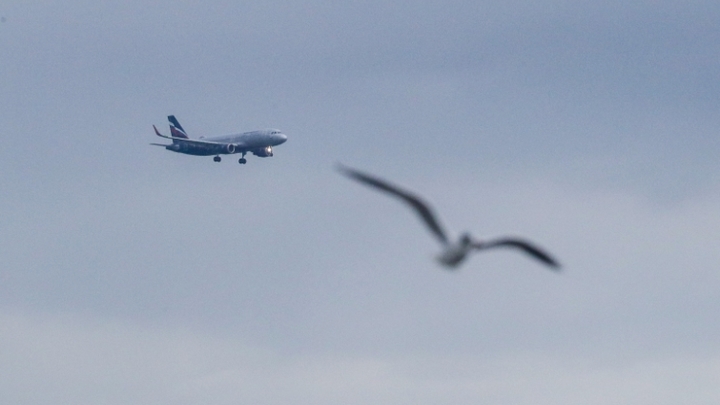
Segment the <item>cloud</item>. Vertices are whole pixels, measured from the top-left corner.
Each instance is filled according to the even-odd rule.
[[[720,356],[717,352],[705,357],[677,358],[671,356],[620,364],[609,364],[587,355],[573,358],[548,357],[534,353],[505,353],[494,358],[413,355],[387,358],[360,357],[334,353],[315,355],[287,355],[265,348],[249,345],[236,338],[180,329],[169,329],[137,324],[64,315],[33,316],[4,312],[0,316],[0,359],[3,364],[0,392],[5,400],[18,404],[74,403],[79,404],[188,404],[202,402],[225,404],[244,402],[275,404],[291,402],[300,404],[365,403],[389,404],[406,403],[428,404],[448,401],[459,403],[571,404],[575,403],[664,404],[676,403],[690,395],[697,404],[710,404],[719,399],[714,378],[720,370]]]
[[[0,29],[0,104],[4,147],[0,152],[0,255],[1,364],[3,397],[23,402],[161,403],[166,402],[344,403],[497,402],[605,403],[610,391],[620,403],[660,402],[692,391],[694,403],[716,398],[708,378],[717,374],[718,207],[720,203],[716,105],[717,3],[520,1],[507,2],[425,1],[212,3],[14,3],[1,11],[8,21]],[[331,170],[336,160],[376,173],[428,197],[453,233],[470,230],[480,237],[511,233],[528,236],[557,256],[566,268],[560,277],[513,252],[488,252],[471,258],[458,273],[446,273],[431,260],[438,247],[407,208],[345,180]],[[276,126],[291,136],[272,159],[256,159],[242,167],[229,158],[217,165],[205,158],[177,155],[146,144],[155,140],[151,128],[173,113],[194,137]]]

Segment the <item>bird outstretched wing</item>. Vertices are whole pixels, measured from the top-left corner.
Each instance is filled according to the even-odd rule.
[[[517,248],[528,254],[532,257],[542,262],[555,270],[559,270],[560,266],[558,262],[543,250],[524,240],[516,238],[501,238],[482,242],[474,242],[472,246],[477,249],[484,249],[496,247],[508,247]]]
[[[337,169],[345,175],[360,182],[388,193],[399,198],[408,204],[417,212],[428,227],[433,233],[444,245],[448,243],[447,237],[435,215],[429,205],[419,197],[410,192],[404,190],[381,179],[358,171],[343,165],[337,163]]]

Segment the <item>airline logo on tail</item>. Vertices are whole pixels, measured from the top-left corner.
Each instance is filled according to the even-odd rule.
[[[189,139],[185,131],[177,120],[174,115],[167,116],[170,123],[170,128],[171,136],[174,138]]]

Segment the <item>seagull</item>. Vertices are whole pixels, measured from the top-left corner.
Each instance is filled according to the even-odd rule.
[[[436,238],[441,242],[443,250],[436,258],[439,263],[451,269],[455,268],[463,262],[470,252],[498,247],[506,247],[515,248],[520,250],[558,272],[560,267],[559,263],[544,251],[525,240],[513,237],[505,237],[481,241],[473,239],[468,233],[463,233],[457,242],[450,242],[431,207],[419,197],[410,192],[404,190],[381,179],[361,172],[338,163],[337,170],[348,177],[369,186],[385,192],[400,199],[413,208]]]

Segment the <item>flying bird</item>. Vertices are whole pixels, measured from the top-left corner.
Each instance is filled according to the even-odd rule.
[[[505,237],[481,241],[473,239],[468,233],[463,233],[457,242],[451,242],[444,231],[432,209],[424,200],[410,192],[404,190],[381,179],[361,172],[338,163],[337,169],[343,174],[366,185],[376,188],[400,199],[414,209],[435,237],[441,242],[443,250],[436,258],[440,263],[450,268],[454,268],[462,263],[470,252],[498,247],[508,247],[520,250],[554,270],[559,270],[560,266],[558,262],[542,250],[529,242],[519,238],[511,237]]]

